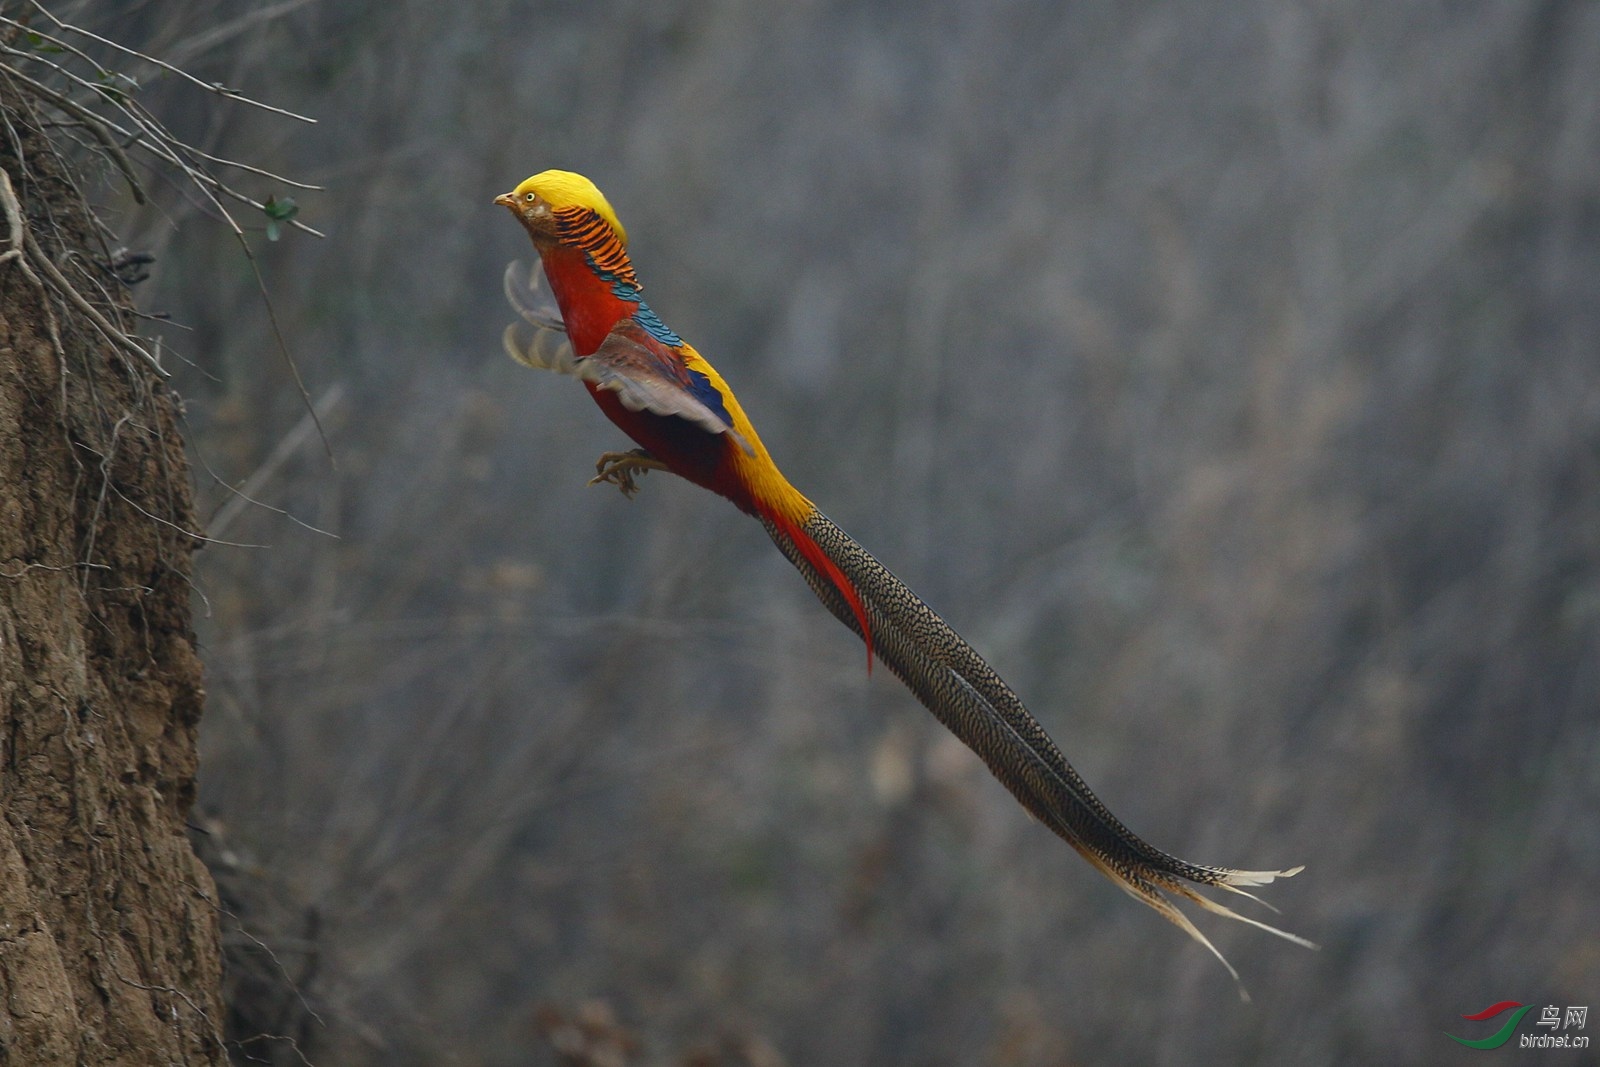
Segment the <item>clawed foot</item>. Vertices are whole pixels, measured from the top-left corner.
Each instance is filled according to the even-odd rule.
[[[587,484],[592,485],[607,483],[615,484],[626,497],[631,498],[640,488],[635,480],[635,476],[642,476],[650,470],[667,470],[667,465],[643,449],[635,449],[625,452],[605,452],[598,458],[596,465],[597,474]]]

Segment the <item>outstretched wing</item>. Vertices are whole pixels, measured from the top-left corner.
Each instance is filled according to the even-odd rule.
[[[540,329],[565,335],[566,329],[558,309],[541,287],[542,271],[534,275],[523,261],[513,261],[508,264],[503,277],[503,288],[509,303],[527,322]]]
[[[657,415],[680,417],[713,434],[726,434],[748,454],[752,452],[747,440],[731,425],[720,396],[704,377],[687,368],[680,359],[631,318],[618,323],[592,356],[578,360],[577,373],[600,389],[614,391],[625,408],[635,411],[647,411]]]
[[[582,358],[574,354],[557,311],[541,301],[538,284],[520,262],[511,263],[504,276],[507,299],[527,324],[512,323],[503,334],[503,345],[512,358],[530,367],[572,375],[618,395],[619,402],[630,410],[681,418],[712,434],[726,434],[748,454],[753,454],[748,441],[734,429],[720,395],[705,376],[689,369],[677,354],[632,318],[620,320],[593,354]]]
[[[507,300],[525,322],[508,324],[503,334],[503,347],[513,359],[530,367],[576,375],[575,357],[560,312],[539,285],[544,273],[530,274],[528,267],[519,260],[508,264],[503,277],[503,287]]]

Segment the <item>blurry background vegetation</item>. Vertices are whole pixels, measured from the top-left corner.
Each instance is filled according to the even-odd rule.
[[[281,1000],[236,1024],[290,1037],[316,1063],[517,1064],[606,1039],[630,1062],[715,1064],[1418,1063],[1451,1061],[1462,1015],[1501,999],[1568,1005],[1600,1000],[1600,8],[1590,3],[714,3],[195,2],[64,6],[80,23],[321,122],[314,129],[231,108],[154,75],[138,91],[190,143],[327,186],[297,196],[301,219],[329,236],[255,239],[279,319],[327,429],[334,469],[310,427],[239,249],[176,188],[115,222],[130,246],[158,256],[141,304],[164,313],[216,538],[198,561],[209,686],[202,807],[238,910],[236,997]],[[531,249],[491,196],[550,165],[594,176],[626,221],[651,304],[727,374],[789,476],[964,632],[1023,694],[1106,802],[1149,841],[1196,861],[1309,869],[1270,895],[1316,954],[1235,925],[1206,924],[1255,995],[1245,1006],[1213,959],[1107,883],[1019,808],[822,610],[753,522],[688,485],[655,475],[636,502],[583,484],[595,455],[622,442],[573,382],[530,374],[500,353],[502,267]],[[287,1042],[258,1040],[240,1052],[291,1059]]]

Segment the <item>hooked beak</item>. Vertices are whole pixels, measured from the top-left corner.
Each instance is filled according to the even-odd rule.
[[[493,202],[498,205],[513,209],[515,208],[516,202],[512,193],[508,192],[500,195],[495,198]]]

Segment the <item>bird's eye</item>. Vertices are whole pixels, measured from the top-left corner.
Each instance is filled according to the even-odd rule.
[[[536,198],[536,194],[533,192],[528,192],[525,197],[526,201],[533,202]]]

